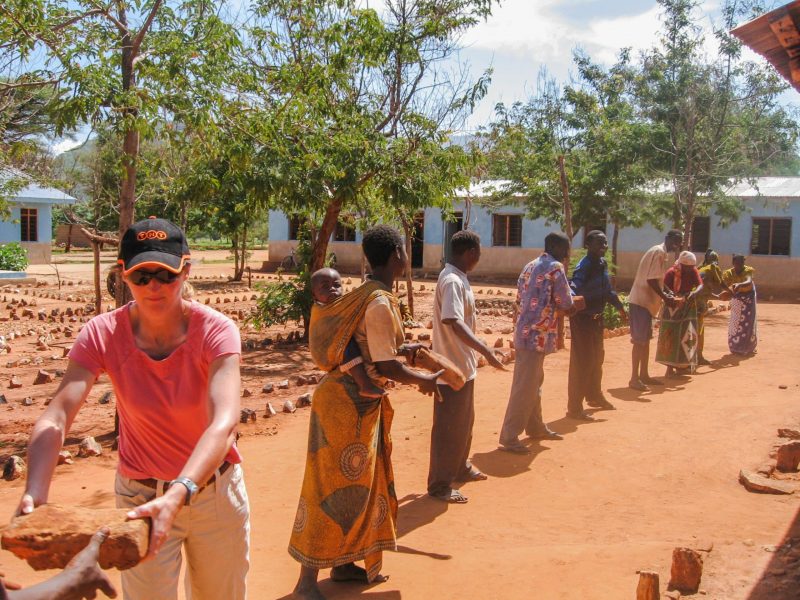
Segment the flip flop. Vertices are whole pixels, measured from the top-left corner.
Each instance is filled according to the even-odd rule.
[[[335,582],[355,582],[368,583],[367,573],[366,570],[353,564],[331,568],[330,579]],[[344,569],[343,567],[349,567],[348,569]]]
[[[473,468],[468,472],[466,474],[465,481],[483,481],[488,479],[487,475],[479,470]]]
[[[468,502],[468,498],[464,496],[458,489],[453,489],[448,492],[437,494],[428,494],[433,498],[440,501],[453,504],[464,504]]]
[[[644,392],[649,391],[649,388],[643,383],[639,380],[629,382],[628,387],[637,391]]]
[[[456,479],[456,481],[465,482],[476,481],[480,481],[487,480],[488,476],[473,466],[471,469],[465,469]]]

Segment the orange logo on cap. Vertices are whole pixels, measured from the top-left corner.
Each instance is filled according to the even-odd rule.
[[[137,240],[142,241],[150,239],[156,239],[163,240],[167,239],[167,233],[163,231],[157,230],[149,230],[137,233]]]

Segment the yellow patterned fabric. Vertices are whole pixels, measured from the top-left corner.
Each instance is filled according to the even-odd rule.
[[[309,326],[309,346],[312,359],[318,367],[325,371],[331,371],[341,364],[345,348],[352,337],[370,302],[383,294],[398,303],[396,299],[380,282],[368,281],[361,286],[326,305],[314,304],[312,308]]]
[[[737,273],[734,268],[730,268],[723,273],[723,279],[726,284],[730,286],[734,284],[745,282],[748,278],[754,278],[755,268],[748,266],[744,266],[742,273]],[[740,288],[738,292],[745,293],[750,292],[753,288],[752,284],[749,284]]]
[[[314,307],[310,324],[310,343],[312,356],[319,367],[329,371],[314,391],[310,418],[307,457],[304,480],[288,552],[305,567],[316,569],[328,568],[359,560],[365,560],[369,582],[381,572],[382,551],[395,549],[397,505],[391,461],[391,425],[393,410],[387,396],[379,399],[361,397],[354,379],[337,368],[346,345],[366,311],[366,306],[380,295],[387,295],[394,309],[397,299],[379,283],[369,282],[329,305]]]

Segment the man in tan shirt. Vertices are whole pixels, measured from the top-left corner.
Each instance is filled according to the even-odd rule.
[[[653,246],[643,256],[638,267],[629,298],[629,313],[632,348],[632,369],[629,387],[638,391],[649,391],[648,385],[663,385],[660,381],[650,376],[648,371],[649,351],[649,344],[652,337],[652,320],[657,317],[664,301],[671,307],[674,302],[672,295],[663,289],[664,275],[674,261],[674,255],[682,247],[683,235],[679,230],[673,229],[667,233],[664,243]]]

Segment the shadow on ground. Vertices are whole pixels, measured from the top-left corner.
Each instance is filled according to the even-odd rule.
[[[749,595],[747,600],[797,600],[800,596],[800,508],[781,543],[777,548],[764,572]]]
[[[322,593],[327,600],[358,598],[364,598],[364,600],[401,600],[402,597],[400,592],[396,590],[384,591],[374,591],[377,586],[387,584],[379,584],[367,585],[361,584],[339,583],[334,582],[329,579],[322,579],[318,585]],[[292,594],[288,594],[277,599],[278,600],[294,600],[295,596]]]
[[[496,449],[489,452],[473,454],[472,463],[478,468],[489,476],[502,478],[515,476],[530,470],[532,462],[540,453],[550,448],[542,446],[537,442],[532,444],[529,448],[531,454],[521,455],[512,453]]]

